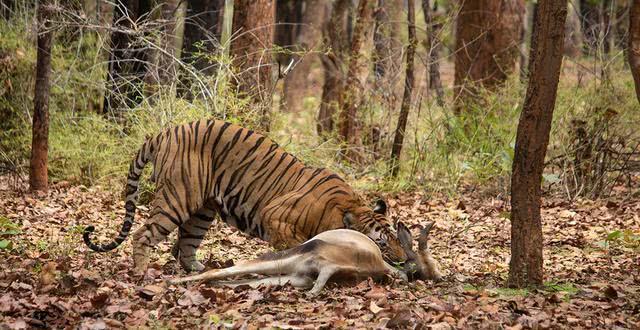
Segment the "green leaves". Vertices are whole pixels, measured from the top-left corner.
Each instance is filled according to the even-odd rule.
[[[13,247],[13,242],[6,238],[17,235],[21,233],[20,225],[12,222],[7,218],[3,216],[0,216],[0,250],[11,250]]]

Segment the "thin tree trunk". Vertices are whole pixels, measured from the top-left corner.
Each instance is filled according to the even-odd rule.
[[[442,28],[442,24],[434,19],[435,9],[435,3],[433,12],[430,8],[429,0],[422,0],[422,7],[427,30],[425,44],[428,54],[428,59],[429,83],[428,88],[436,91],[436,101],[439,106],[444,106],[444,91],[441,79],[439,67],[440,55],[442,46],[438,36]]]
[[[294,49],[297,53],[294,57],[297,62],[293,70],[285,77],[284,86],[283,106],[287,111],[294,112],[298,112],[302,110],[303,100],[308,90],[309,75],[313,64],[319,61],[319,55],[314,52],[317,51],[322,38],[322,26],[326,19],[329,3],[324,0],[307,0],[305,10],[302,16],[301,24]],[[302,56],[296,55],[305,52]]]
[[[628,60],[630,68],[635,84],[636,95],[639,103],[640,103],[640,0],[633,0],[630,10],[629,15],[628,51]]]
[[[270,110],[272,103],[272,91],[273,82],[272,73],[273,65],[272,50],[274,33],[275,11],[275,0],[235,0],[234,5],[232,34],[235,36],[231,43],[230,53],[233,60],[233,66],[238,72],[235,83],[239,93],[250,97],[260,117],[259,124],[262,130],[268,131],[270,126]]]
[[[182,60],[193,65],[197,70],[207,74],[212,74],[215,72],[214,67],[201,53],[215,53],[220,41],[222,17],[224,2],[223,0],[189,0],[185,20],[183,43],[183,50],[181,53]]]
[[[529,285],[541,285],[543,280],[543,241],[540,211],[541,203],[541,183],[545,156],[548,144],[562,60],[567,2],[554,0],[539,0],[538,11],[532,43],[530,62],[530,76],[523,108],[518,126],[512,171],[511,190],[511,258],[508,285],[514,287],[523,287]]]
[[[519,65],[520,73],[520,81],[525,82],[528,75],[528,70],[527,66],[529,62],[530,45],[531,41],[533,23],[536,3],[532,2],[527,2],[525,8],[525,17],[523,20],[523,27],[521,33],[520,61]]]
[[[378,93],[384,97],[388,107],[394,108],[397,103],[396,82],[402,66],[402,54],[401,50],[402,46],[400,29],[403,24],[402,11],[404,4],[404,0],[378,0],[378,9],[375,14],[374,51],[375,51],[374,60],[375,86]]]
[[[111,34],[111,52],[107,77],[107,83],[103,109],[105,115],[112,114],[119,118],[119,115],[115,112],[134,107],[140,103],[143,98],[142,87],[143,78],[146,72],[147,53],[145,48],[132,39],[134,24],[141,17],[147,14],[151,9],[151,0],[120,0],[115,7],[113,15],[113,25],[119,30]]]
[[[13,12],[15,8],[15,0],[0,0],[0,17],[1,17],[6,20],[10,19]]]
[[[184,23],[184,28],[182,50],[180,55],[183,62],[190,64],[200,73],[207,75],[214,75],[218,67],[208,59],[212,56],[215,56],[219,50],[222,28],[222,20],[224,9],[224,0],[188,0]],[[193,99],[192,90],[195,79],[187,70],[181,70],[180,77],[180,87],[177,94],[182,98]]]
[[[340,133],[340,137],[343,143],[342,156],[347,159],[359,159],[359,153],[353,148],[357,146],[356,137],[356,123],[357,109],[360,107],[369,71],[370,55],[370,51],[369,46],[372,42],[372,38],[374,23],[373,15],[375,7],[375,2],[371,0],[360,0],[358,7],[358,17],[355,24],[351,46],[349,66],[346,79],[346,84],[340,98],[341,102],[340,125],[339,129]]]
[[[169,86],[173,83],[175,76],[175,69],[174,60],[176,52],[176,30],[178,3],[179,0],[163,0],[160,2],[157,0],[153,7],[153,11],[150,16],[159,33],[153,43],[159,48],[153,48],[148,51],[148,67],[144,78],[145,84],[145,96],[153,96],[158,92],[161,86]]]
[[[414,59],[416,44],[417,44],[415,26],[415,0],[408,0],[408,11],[407,15],[408,23],[408,34],[409,44],[407,48],[406,61],[405,88],[397,126],[393,143],[391,155],[391,173],[393,177],[396,177],[399,171],[399,162],[403,145],[407,121],[412,100],[412,94],[414,87]]]
[[[568,10],[567,19],[565,27],[566,30],[565,35],[565,54],[572,57],[577,57],[581,55],[584,48],[583,42],[582,31],[580,22],[579,11],[579,1],[571,1]]]
[[[306,0],[276,0],[276,7],[274,37],[274,44],[286,50],[290,50],[294,49],[301,27],[302,15],[302,11],[305,4]],[[275,53],[277,61],[283,65],[287,65],[291,58],[291,53],[288,51],[283,51],[276,54]]]
[[[328,49],[321,57],[324,70],[324,80],[321,105],[319,110],[317,122],[317,134],[323,137],[334,130],[334,115],[340,107],[340,95],[342,92],[346,70],[346,66],[349,43],[347,35],[347,16],[351,0],[336,0],[333,5],[330,18],[323,28],[323,40]]]
[[[478,0],[474,1],[463,1],[456,22],[455,82],[456,113],[460,113],[463,108],[463,104],[466,99],[475,96],[475,88],[477,83],[486,88],[493,88],[505,81],[508,76],[514,69],[519,57],[519,50],[518,46],[520,42],[524,7],[524,0]]]
[[[584,38],[584,48],[583,50],[585,55],[592,55],[597,48],[599,40],[600,28],[601,27],[599,19],[599,7],[597,1],[585,0],[575,0],[579,2],[579,6],[582,31]]]
[[[48,141],[49,119],[49,106],[51,63],[51,53],[53,33],[50,29],[50,25],[49,21],[52,9],[50,1],[42,0],[37,7],[38,24],[37,51],[36,80],[34,100],[34,111],[32,127],[32,146],[30,164],[30,186],[31,190],[48,191]]]

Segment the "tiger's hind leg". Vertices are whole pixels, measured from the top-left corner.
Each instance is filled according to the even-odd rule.
[[[145,272],[149,262],[149,253],[152,247],[154,247],[178,227],[181,226],[183,219],[189,218],[189,211],[184,207],[184,203],[174,199],[166,187],[156,192],[152,205],[151,217],[146,221],[145,225],[140,228],[133,233],[133,255],[136,274]],[[181,191],[172,186],[174,191]]]
[[[179,229],[178,238],[172,249],[172,254],[180,264],[186,271],[191,271],[200,272],[206,267],[196,259],[196,252],[214,219],[216,212],[215,206],[208,203],[202,208],[188,219]]]

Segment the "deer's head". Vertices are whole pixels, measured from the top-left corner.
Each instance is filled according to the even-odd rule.
[[[440,271],[439,263],[433,257],[429,249],[427,240],[430,232],[433,226],[433,222],[428,223],[425,227],[420,229],[420,235],[418,239],[418,251],[413,251],[413,239],[410,231],[402,222],[398,222],[397,229],[398,239],[407,257],[403,269],[407,276],[409,281],[418,279],[440,281],[443,277]]]

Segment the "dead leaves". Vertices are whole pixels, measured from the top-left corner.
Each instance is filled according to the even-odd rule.
[[[398,281],[383,284],[365,281],[342,287],[330,285],[317,297],[310,299],[301,291],[288,286],[228,289],[202,284],[187,286],[166,286],[163,281],[181,272],[168,252],[175,239],[171,237],[157,249],[151,267],[142,278],[133,275],[130,242],[107,254],[88,253],[81,240],[81,229],[91,222],[99,227],[97,239],[112,240],[122,220],[123,207],[120,197],[92,188],[58,185],[45,197],[0,192],[0,215],[19,225],[21,231],[11,251],[1,250],[0,257],[7,266],[0,270],[0,328],[32,328],[36,327],[98,329],[133,327],[200,328],[353,328],[412,328],[431,329],[482,328],[528,329],[563,328],[637,328],[640,317],[640,256],[622,244],[610,244],[607,248],[597,245],[611,232],[629,229],[637,233],[640,226],[640,202],[615,199],[600,202],[578,201],[572,204],[548,199],[542,212],[545,238],[546,279],[564,281],[539,290],[529,290],[524,293],[503,291],[502,287],[508,268],[509,244],[508,205],[503,199],[467,197],[459,199],[435,198],[422,193],[404,194],[388,199],[392,218],[401,219],[411,227],[431,221],[437,222],[430,248],[449,276],[444,283],[417,282],[408,285]],[[203,260],[210,267],[227,267],[235,261],[251,258],[270,249],[267,245],[221,225],[214,225],[202,247]],[[143,222],[148,211],[140,207],[135,223]]]

